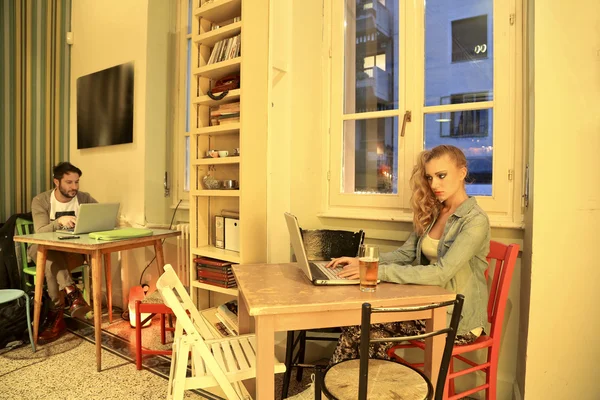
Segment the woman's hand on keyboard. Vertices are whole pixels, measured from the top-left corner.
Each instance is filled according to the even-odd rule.
[[[343,270],[338,274],[339,277],[351,279],[359,279],[359,259],[350,257],[341,257],[332,260],[331,262],[327,264],[326,268],[338,268],[343,266]]]

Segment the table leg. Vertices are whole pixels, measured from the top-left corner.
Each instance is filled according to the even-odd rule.
[[[102,253],[97,250],[92,253],[92,275],[93,297],[94,328],[95,332],[96,354],[97,371],[101,372],[101,334],[102,312],[102,302],[101,281],[102,275],[101,271],[102,259]]]
[[[111,253],[105,253],[104,256],[104,262],[105,276],[107,292],[107,304],[109,320],[109,323],[112,323],[112,288],[111,265]]]
[[[245,300],[240,292],[238,299],[238,327],[240,334],[250,333],[254,332],[252,321],[250,316],[248,310]]]
[[[244,298],[242,293],[240,292],[238,296],[238,327],[240,335],[245,334],[252,333],[254,329],[250,315]],[[252,398],[256,398],[256,383],[255,379],[250,379],[242,381],[243,383]],[[180,324],[177,324],[176,327],[180,327]]]
[[[163,248],[161,240],[157,240],[154,242],[154,246],[157,263],[158,264],[159,276],[162,275],[164,265],[165,265]]]
[[[33,333],[34,344],[37,345],[38,337],[38,333],[40,321],[39,320],[41,311],[43,287],[45,275],[45,267],[47,256],[47,251],[46,247],[40,244],[38,245],[36,261],[36,277],[34,301],[34,310]]]
[[[431,338],[425,339],[425,361],[424,372],[430,379],[435,391],[445,343],[445,335],[438,335]],[[426,321],[426,331],[431,332],[436,330],[440,330],[445,328],[447,324],[446,311],[446,307],[442,307],[432,310],[432,318]]]
[[[261,400],[268,399],[272,399],[274,395],[274,361],[275,357],[274,350],[274,316],[270,315],[255,317],[256,329],[256,340],[257,344],[256,353],[256,399]]]

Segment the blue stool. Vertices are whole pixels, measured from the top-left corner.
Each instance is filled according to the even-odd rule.
[[[29,337],[31,344],[33,352],[35,352],[35,345],[33,339],[31,319],[30,315],[29,298],[23,290],[15,289],[0,289],[0,304],[7,303],[18,299],[25,296],[26,306],[27,325],[28,327]]]

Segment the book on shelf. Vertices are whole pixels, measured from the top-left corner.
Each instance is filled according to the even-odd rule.
[[[233,264],[232,262],[224,261],[207,257],[201,256],[194,258],[193,261],[200,264],[219,267],[225,267],[230,266]]]
[[[195,267],[200,268],[206,271],[210,271],[223,273],[227,273],[232,272],[231,267],[232,266],[217,267],[219,266],[208,265],[197,263]]]
[[[229,38],[223,39],[215,43],[211,52],[207,65],[217,63],[239,57],[241,53],[241,34],[237,35]]]
[[[205,268],[201,266],[197,266],[197,272],[198,276],[215,279],[230,279],[234,277],[232,270],[217,270],[209,268]]]
[[[202,280],[213,281],[222,283],[227,284],[235,284],[235,277],[232,275],[227,275],[219,276],[201,271],[198,271],[197,278],[198,280]]]
[[[238,115],[237,117],[227,118],[222,118],[218,119],[218,125],[222,125],[235,123],[239,123],[240,121],[240,119]]]
[[[217,307],[214,307],[202,310],[201,309],[200,313],[203,319],[211,332],[215,338],[221,338],[238,335],[234,331],[232,327],[228,327],[223,321],[218,314]]]
[[[222,320],[226,322],[226,325],[229,325],[234,331],[239,332],[238,315],[238,300],[231,300],[217,307],[217,312],[222,318]]]
[[[212,279],[202,277],[198,277],[197,280],[201,283],[215,286],[223,288],[235,288],[237,287],[237,283],[235,280],[231,281],[227,281]]]

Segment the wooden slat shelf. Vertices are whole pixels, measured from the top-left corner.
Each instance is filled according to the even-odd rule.
[[[241,64],[241,57],[237,57],[233,59],[227,60],[193,69],[193,74],[203,77],[211,79],[218,79],[231,74],[240,72]]]
[[[192,165],[213,165],[234,164],[238,164],[242,161],[240,156],[228,156],[230,157],[218,158],[206,158],[194,160],[190,161]]]
[[[205,106],[215,106],[221,104],[230,102],[235,100],[239,100],[241,96],[241,89],[235,89],[230,91],[223,99],[219,100],[213,100],[207,95],[196,97],[192,102],[193,104]]]
[[[205,18],[213,22],[219,22],[241,16],[241,0],[216,0],[212,3],[206,4],[201,7],[194,9],[193,13],[195,17]]]
[[[213,246],[203,246],[198,248],[191,248],[191,253],[194,255],[202,256],[216,259],[230,262],[240,264],[240,253],[234,251],[217,248]]]
[[[202,283],[198,281],[192,281],[191,286],[194,287],[211,291],[216,292],[222,293],[233,296],[238,296],[238,289],[236,288],[223,288],[218,286]]]
[[[193,133],[197,135],[209,136],[224,135],[238,134],[240,130],[240,123],[229,123],[231,124],[220,125],[208,127],[199,128]]]
[[[222,189],[220,190],[198,190],[190,191],[191,196],[204,196],[225,197],[240,197],[240,189]]]
[[[241,32],[241,21],[232,23],[215,30],[208,32],[198,36],[193,39],[195,43],[199,43],[204,46],[213,47],[215,43],[221,40],[233,37]]]

